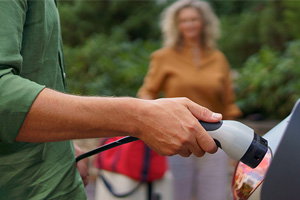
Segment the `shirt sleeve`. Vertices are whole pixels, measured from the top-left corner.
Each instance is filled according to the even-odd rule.
[[[161,60],[161,56],[158,56],[156,52],[151,55],[151,59],[148,72],[144,79],[143,85],[142,86],[139,90],[137,94],[137,97],[142,98],[146,97],[150,97],[154,99],[156,99],[163,86],[164,81],[165,77],[166,74],[164,69],[163,68],[163,64]]]
[[[44,86],[38,84],[27,79],[22,78],[20,75],[22,71],[22,65],[23,59],[21,54],[23,29],[26,17],[27,7],[27,0],[5,0],[0,2],[0,76],[0,141],[12,143],[15,139],[30,108],[36,97],[44,87]]]
[[[225,118],[223,119],[234,119],[242,116],[242,113],[239,107],[236,105],[235,100],[235,96],[233,88],[233,86],[230,73],[230,66],[225,56],[223,56],[223,62],[225,65],[225,76],[224,85],[225,89],[224,98],[224,105],[225,105],[223,117]]]

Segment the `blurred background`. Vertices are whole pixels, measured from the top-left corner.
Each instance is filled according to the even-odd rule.
[[[231,65],[237,101],[244,114],[244,118],[250,126],[260,130],[256,131],[262,134],[289,114],[295,102],[300,96],[300,2],[284,0],[257,1],[225,0],[208,0],[220,20],[222,37],[219,41],[219,47],[226,55]],[[60,14],[65,56],[67,69],[68,92],[73,94],[111,96],[135,96],[138,89],[141,85],[148,68],[150,54],[161,47],[161,35],[159,25],[161,11],[173,2],[165,0],[129,1],[125,0],[115,1],[59,0],[58,5]],[[93,148],[98,145],[98,140],[86,141],[77,141],[87,150]],[[259,126],[253,122],[260,121]]]
[[[145,1],[100,1],[70,0],[66,1],[60,0],[59,6],[68,76],[68,88],[70,93],[89,95],[135,96],[147,71],[149,60],[149,54],[161,47],[161,36],[159,26],[160,14],[164,8],[172,3],[172,1],[159,0]],[[294,103],[300,96],[300,41],[300,2],[283,0],[267,1],[243,1],[237,0],[226,1],[222,0],[214,1],[209,1],[221,22],[222,37],[219,41],[219,47],[226,55],[234,72],[233,75],[238,103],[246,116],[255,114],[253,118],[258,119],[282,119],[288,115]]]

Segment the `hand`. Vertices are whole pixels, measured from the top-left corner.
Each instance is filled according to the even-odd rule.
[[[148,146],[162,155],[170,156],[176,154],[186,157],[190,156],[192,153],[198,157],[203,156],[205,152],[214,153],[217,151],[217,147],[214,141],[211,137],[200,124],[197,119],[208,122],[217,122],[222,119],[222,115],[211,111],[197,104],[186,98],[169,98],[171,99],[144,100],[145,105],[145,109],[139,118],[137,123],[140,128],[139,138],[145,142]]]
[[[79,172],[84,184],[84,186],[88,186],[87,185],[89,181],[89,171],[88,162],[88,158],[86,158],[80,161],[76,164],[77,169]],[[81,154],[85,153],[74,143],[75,155],[78,156]]]

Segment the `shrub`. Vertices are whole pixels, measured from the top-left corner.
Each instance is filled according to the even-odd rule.
[[[236,81],[237,86],[237,97],[238,103],[246,115],[257,112],[269,118],[278,118],[282,119],[288,115],[297,99],[300,97],[300,69],[299,65],[300,61],[300,41],[289,42],[286,50],[282,55],[277,51],[275,51],[267,47],[263,47],[258,53],[249,58],[240,71],[240,75]]]
[[[130,40],[141,39],[157,39],[160,37],[159,22],[160,13],[164,7],[155,1],[81,1],[71,0],[69,1],[60,1],[58,7],[60,12],[62,32],[64,43],[70,46],[75,46],[84,44],[89,37],[95,34],[99,34],[112,35],[115,28],[123,29],[124,32]]]
[[[126,96],[135,96],[138,89],[142,84],[143,80],[148,68],[149,60],[149,55],[154,51],[159,48],[160,44],[159,42],[150,40],[144,41],[140,40],[130,41],[123,37],[125,34],[119,34],[116,30],[113,36],[106,36],[102,34],[90,37],[84,45],[74,48],[65,46],[65,52],[67,65],[68,79],[68,84],[69,92],[77,94],[91,95]]]
[[[300,19],[300,3],[293,1],[280,1],[246,1],[238,7],[239,2],[233,1],[225,3],[223,2],[218,2],[219,7],[224,8],[225,12],[220,9],[220,18],[222,26],[222,37],[220,41],[220,48],[224,51],[233,67],[234,68],[240,68],[247,58],[257,52],[263,46],[267,46],[278,51],[283,52],[286,48],[285,44],[290,41],[300,39],[300,27],[296,25]],[[227,8],[227,12],[233,9],[233,12],[225,15]],[[224,5],[232,5],[228,7]],[[249,6],[247,8],[243,6]]]

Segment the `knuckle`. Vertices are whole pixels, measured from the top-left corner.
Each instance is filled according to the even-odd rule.
[[[190,143],[194,140],[196,135],[199,135],[200,125],[198,122],[193,120],[193,121],[186,123],[183,124],[184,128],[183,127],[184,133],[181,134],[181,139],[183,143],[184,141],[184,144],[189,143]]]
[[[199,125],[199,123],[197,122],[193,122],[195,121],[191,122],[187,124],[186,123],[186,128],[187,128],[189,132],[196,132],[197,128]]]
[[[182,97],[182,100],[186,103],[188,103],[190,100],[186,97]]]
[[[175,98],[180,101],[179,102],[186,104],[190,101],[187,97],[179,97]]]
[[[190,100],[186,97],[180,97],[184,100],[187,101]]]
[[[190,134],[184,134],[181,139],[180,143],[182,144],[180,145],[184,147],[190,144],[190,137],[188,135]],[[179,148],[178,150],[180,150]]]
[[[175,154],[178,154],[182,149],[182,145],[177,145],[179,146],[175,146],[172,151],[174,155]]]
[[[172,156],[178,154],[179,154],[180,150],[181,152],[181,147],[178,145],[172,145],[172,146],[162,153],[161,155],[168,156]]]

